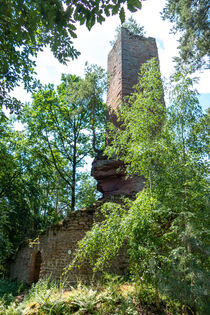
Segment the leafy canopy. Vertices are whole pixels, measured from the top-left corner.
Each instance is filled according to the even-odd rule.
[[[63,75],[61,84],[55,89],[53,85],[41,86],[33,95],[32,104],[26,104],[20,116],[25,128],[21,131],[14,130],[14,120],[6,118],[5,114],[0,115],[0,274],[5,272],[6,260],[15,252],[24,238],[34,238],[42,231],[46,229],[55,222],[60,220],[72,209],[89,206],[95,202],[98,196],[95,182],[88,173],[84,171],[83,166],[86,162],[86,158],[95,155],[95,149],[99,150],[103,147],[105,127],[104,123],[105,117],[105,106],[103,100],[103,96],[105,85],[105,74],[103,69],[94,65],[87,65],[85,71],[85,79],[72,75]]]
[[[22,132],[14,131],[14,126],[8,119],[3,116],[1,118],[0,143],[0,274],[4,272],[6,260],[15,252],[17,248],[25,237],[33,237],[35,233],[47,227],[58,219],[55,214],[55,208],[52,199],[52,192],[55,179],[52,168],[41,161],[36,153],[36,148],[31,149],[27,139],[23,136]],[[48,191],[51,184],[51,193]]]
[[[207,278],[209,261],[208,254],[208,226],[209,222],[207,166],[206,160],[207,138],[205,122],[207,117],[202,113],[190,74],[183,67],[182,72],[175,74],[171,79],[170,106],[167,110],[164,105],[163,89],[157,61],[153,59],[142,65],[139,76],[139,82],[136,86],[136,90],[122,106],[119,112],[120,130],[112,125],[111,132],[112,145],[105,150],[108,155],[124,161],[127,166],[127,176],[144,174],[145,180],[145,188],[138,193],[135,201],[122,199],[121,204],[114,202],[105,203],[101,211],[104,217],[104,221],[94,224],[92,229],[79,244],[79,249],[75,253],[75,258],[70,269],[78,262],[83,263],[87,258],[95,271],[105,268],[119,251],[126,243],[129,260],[130,273],[137,281],[151,285],[155,288],[158,302],[158,291],[168,295],[182,304],[185,310],[188,308],[199,314],[208,313]]]
[[[53,85],[42,87],[33,95],[33,102],[24,108],[22,116],[22,122],[26,124],[27,131],[26,135],[30,140],[33,146],[38,146],[40,149],[40,156],[50,165],[54,167],[61,182],[66,188],[65,195],[69,201],[71,210],[74,210],[77,202],[77,189],[81,184],[82,168],[86,162],[87,158],[93,156],[95,152],[103,147],[105,123],[105,106],[103,102],[104,84],[104,70],[96,66],[86,66],[85,80],[73,75],[62,75],[62,83],[55,89]]]
[[[195,69],[199,68],[203,66],[208,68],[209,66],[210,39],[209,16],[209,0],[202,0],[198,1],[194,0],[168,0],[165,7],[163,11],[163,18],[168,20],[174,24],[172,30],[173,34],[177,32],[180,36],[179,41],[180,57],[176,59],[180,65],[183,62],[188,63],[193,65]]]
[[[130,17],[129,17],[127,21],[126,21],[120,25],[115,29],[115,36],[113,41],[110,41],[111,46],[114,46],[115,43],[118,38],[119,35],[121,31],[121,28],[124,28],[130,32],[131,34],[143,37],[145,37],[146,33],[145,32],[144,27],[137,23],[137,22],[132,16]]]
[[[76,22],[83,24],[90,30],[95,23],[102,23],[106,17],[119,13],[121,21],[124,22],[125,16],[123,5],[126,4],[129,11],[134,12],[142,7],[140,0],[112,0],[108,1],[96,0],[91,1],[81,0],[52,0],[30,0],[26,1],[18,0],[0,0],[0,57],[1,61],[0,68],[0,107],[4,105],[14,111],[18,109],[21,103],[7,94],[22,82],[28,91],[32,91],[35,85],[33,78],[34,71],[36,63],[34,58],[45,46],[49,45],[55,57],[61,62],[65,64],[69,58],[72,59],[79,57],[79,52],[74,48],[72,40],[77,37],[76,32]]]

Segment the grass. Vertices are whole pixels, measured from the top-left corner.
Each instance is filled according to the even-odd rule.
[[[27,288],[26,284],[22,282],[18,282],[12,281],[8,279],[0,279],[0,304],[4,303],[5,305],[9,305],[13,300],[14,302],[14,298],[21,295],[22,294],[27,290]]]
[[[155,292],[152,288],[144,287],[135,283],[124,282],[118,277],[108,276],[103,284],[87,286],[80,284],[65,291],[63,286],[49,280],[41,280],[30,288],[27,293],[24,290],[27,288],[22,284],[20,284],[6,280],[0,282],[0,315],[31,315],[35,314],[40,315],[50,314],[52,315],[73,314],[77,315],[82,314],[120,315],[153,314],[171,314],[173,315],[180,314],[180,305],[169,300],[165,297],[160,296],[160,307],[158,310],[155,304]],[[25,293],[23,301],[18,300],[16,296],[24,292]]]

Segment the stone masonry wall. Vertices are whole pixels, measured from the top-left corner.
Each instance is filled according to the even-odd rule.
[[[158,53],[155,39],[150,37],[148,38],[133,35],[128,31],[124,28],[121,28],[121,33],[114,46],[110,52],[108,56],[108,70],[109,80],[107,100],[107,105],[111,110],[115,110],[120,104],[123,97],[128,95],[133,92],[133,87],[138,81],[138,74],[140,70],[141,65],[151,58],[156,57],[158,60]]]
[[[154,57],[158,58],[158,53],[155,39],[150,37],[148,38],[141,37],[130,34],[126,29],[122,29],[121,37],[122,45],[122,97],[129,95],[134,91],[133,87],[138,81],[138,75],[140,68],[145,62]]]
[[[90,230],[95,218],[96,208],[77,211],[69,215],[68,218],[59,224],[53,226],[46,232],[39,237],[39,240],[36,240],[33,245],[22,245],[20,248],[14,261],[10,262],[10,277],[13,279],[30,283],[36,282],[40,278],[44,278],[49,276],[53,279],[58,280],[60,279],[65,267],[69,265],[72,259],[75,250],[77,246],[77,242],[82,239],[86,232]],[[93,274],[88,264],[84,263],[80,269],[76,268],[67,274],[67,284],[74,284],[78,280],[85,282],[89,282],[92,278]],[[127,263],[125,251],[122,251],[119,255],[113,262],[109,270],[112,272],[119,274],[123,274],[126,269]],[[38,271],[38,278],[36,278],[36,262],[35,262],[37,253],[41,254],[41,259],[40,274]],[[98,273],[95,277],[100,276]]]
[[[108,64],[107,68],[108,74],[108,85],[107,102],[107,106],[110,107],[117,106],[119,100],[123,99],[122,98],[122,52],[121,45],[122,47],[121,35],[117,40],[114,46],[110,52],[108,56]]]

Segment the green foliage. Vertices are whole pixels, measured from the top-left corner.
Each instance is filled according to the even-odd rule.
[[[139,25],[135,19],[131,16],[132,17],[129,17],[127,21],[124,22],[115,29],[115,37],[113,41],[110,41],[111,46],[114,46],[115,43],[118,38],[121,31],[121,28],[124,28],[130,32],[131,34],[136,35],[141,37],[145,37],[146,34],[143,26]]]
[[[86,233],[86,235],[79,243],[79,247],[77,251],[74,259],[72,263],[69,268],[70,270],[79,262],[81,265],[87,259],[94,271],[100,270],[104,268],[116,255],[124,243],[126,231],[126,227],[123,222],[124,215],[130,202],[129,200],[125,200],[125,205],[123,206],[117,204],[112,202],[106,203],[102,206],[101,213],[105,219],[102,223],[94,223],[92,229]]]
[[[89,65],[87,62],[85,65],[85,79],[82,87],[84,91],[87,104],[87,109],[89,113],[90,118],[89,123],[87,127],[92,130],[92,147],[95,153],[101,152],[104,148],[105,142],[105,136],[106,114],[106,106],[103,101],[104,93],[106,89],[106,76],[103,68],[96,65]]]
[[[25,197],[29,188],[22,177],[22,169],[18,162],[18,154],[14,154],[14,148],[19,146],[16,132],[12,130],[10,122],[2,114],[1,119],[0,142],[0,219],[0,273],[4,272],[4,262],[14,251],[14,249],[19,243],[31,224],[31,218],[30,211],[28,208],[28,203]]]
[[[105,77],[104,70],[94,65],[90,66],[86,65],[85,80],[70,74],[62,77],[62,83],[56,89],[51,85],[41,87],[33,96],[33,103],[25,106],[20,116],[26,127],[21,131],[14,131],[14,121],[7,119],[2,112],[0,119],[0,254],[0,273],[5,273],[6,261],[16,250],[24,238],[35,238],[39,233],[64,217],[70,210],[75,208],[89,206],[97,200],[96,183],[84,172],[82,167],[86,163],[86,159],[91,157],[103,147],[105,125],[104,121],[105,113],[105,106],[103,102],[103,94],[105,86]]]
[[[83,24],[90,30],[95,23],[102,23],[106,17],[119,13],[121,20],[124,21],[124,13],[123,4],[127,3],[128,10],[134,12],[142,6],[140,0],[112,0],[104,2],[100,0],[88,1],[85,0],[81,1],[58,0],[54,1],[48,0],[43,1],[39,0],[33,1],[32,0],[24,1],[0,0],[0,57],[1,61],[0,70],[0,106],[6,105],[12,111],[17,111],[20,106],[20,102],[8,94],[11,91],[22,82],[28,91],[33,91],[36,84],[33,78],[34,70],[36,63],[34,59],[39,51],[42,51],[45,46],[49,45],[55,57],[61,62],[65,64],[69,58],[73,59],[78,57],[80,53],[74,48],[72,40],[77,37],[76,32],[76,22]]]
[[[130,270],[135,279],[155,288],[155,297],[157,308],[160,304],[160,292],[183,305],[185,312],[196,311],[200,314],[207,310],[208,300],[208,283],[207,278],[209,262],[208,253],[209,222],[208,201],[207,156],[207,145],[208,141],[205,124],[207,117],[202,112],[198,102],[197,95],[193,88],[193,81],[190,73],[183,68],[181,73],[177,73],[171,78],[170,107],[165,109],[162,84],[157,62],[152,59],[142,66],[139,76],[139,83],[135,86],[136,90],[125,102],[119,111],[118,115],[121,126],[119,130],[114,126],[110,126],[110,136],[112,140],[112,145],[106,149],[106,153],[113,158],[120,159],[126,163],[128,176],[137,175],[145,175],[145,187],[142,192],[138,193],[135,202],[122,200],[122,204],[114,203],[105,203],[101,210],[104,222],[94,224],[92,229],[79,244],[79,248],[75,255],[74,264],[88,259],[94,271],[104,268],[126,243],[128,249]]]
[[[108,299],[107,294],[104,292],[100,292],[100,294],[96,288],[95,290],[90,287],[83,286],[79,284],[77,288],[72,290],[72,295],[69,300],[71,302],[73,310],[77,311],[77,309],[79,313],[86,312],[94,313],[97,312],[97,305],[98,305],[107,301]]]
[[[32,104],[24,109],[24,113],[23,122],[27,123],[28,130],[28,134],[30,141],[41,148],[40,157],[46,160],[47,164],[52,165],[55,169],[60,179],[61,184],[63,183],[71,194],[65,192],[71,196],[71,209],[73,210],[75,206],[75,189],[77,172],[77,168],[83,166],[84,157],[90,152],[91,148],[88,135],[85,134],[84,129],[88,119],[87,114],[84,110],[84,98],[78,95],[81,91],[80,79],[75,76],[63,76],[63,82],[58,88],[58,92],[55,91],[53,86],[49,85],[39,90],[34,96],[34,100]]]
[[[78,209],[85,208],[91,206],[95,203],[96,203],[99,198],[101,195],[97,190],[97,186],[96,188],[97,183],[92,176],[91,178],[89,174],[84,172],[81,176],[80,182],[78,185],[77,192],[78,196],[76,205]]]
[[[20,283],[6,279],[0,279],[0,300],[5,304],[3,305],[8,305],[13,301],[16,296],[21,294],[25,292],[27,288],[27,287],[25,283]]]
[[[23,284],[22,283],[18,283],[14,281],[12,281],[8,279],[1,279],[0,282],[0,295],[1,297],[5,295],[6,294],[13,294],[11,295],[15,296],[21,293],[22,291]]]
[[[36,284],[33,284],[26,297],[24,301],[24,302],[28,303],[32,303],[33,302],[38,303],[41,305],[52,299],[50,298],[55,298],[55,296],[60,295],[61,295],[58,284],[50,280],[50,278],[47,279],[38,281]]]
[[[128,314],[132,315],[141,313],[142,314],[146,314],[151,311],[155,314],[171,314],[176,315],[180,314],[180,306],[164,296],[160,296],[161,306],[159,310],[154,305],[155,293],[152,287],[143,286],[132,282],[124,282],[121,278],[110,275],[106,275],[105,283],[102,283],[89,286],[78,284],[75,288],[71,287],[69,291],[65,292],[61,289],[63,285],[56,284],[50,281],[49,279],[40,281],[29,290],[22,301],[15,300],[15,297],[8,305],[0,301],[0,314],[4,315],[13,314],[17,315],[24,314],[87,314],[99,314],[103,315],[108,314],[119,314],[121,315]]]
[[[109,155],[113,154],[120,157],[128,166],[127,171],[133,173],[141,171],[141,173],[147,178],[152,170],[151,167],[151,163],[155,168],[155,163],[159,156],[153,157],[153,151],[155,155],[158,142],[154,140],[159,137],[161,130],[161,126],[164,122],[166,118],[166,112],[164,104],[164,98],[161,78],[157,62],[155,59],[151,59],[141,67],[139,75],[139,82],[135,87],[136,92],[135,92],[126,100],[118,114],[118,118],[123,128],[119,130],[110,124],[110,137],[112,140],[112,146],[110,146],[106,149],[106,153]]]
[[[143,26],[139,25],[135,19],[131,16],[132,17],[129,17],[127,21],[122,24],[121,27],[127,29],[131,34],[136,35],[143,37],[145,36],[145,31]],[[119,31],[119,26],[118,29]]]
[[[61,207],[66,204],[66,209],[70,208],[74,211],[77,200],[77,188],[82,180],[80,171],[84,164],[86,158],[92,156],[103,146],[105,123],[105,106],[103,102],[103,94],[105,86],[104,81],[104,70],[99,67],[86,65],[85,80],[73,75],[63,75],[61,84],[55,90],[53,85],[42,87],[33,95],[33,101],[31,105],[25,106],[22,115],[22,122],[26,124],[27,131],[25,135],[31,150],[35,150],[40,162],[48,166],[53,167],[57,174],[57,181],[56,185],[57,193],[57,205]],[[94,197],[95,193],[93,187],[88,191],[90,202]]]
[[[208,61],[210,51],[209,42],[210,33],[209,28],[209,1],[207,0],[198,1],[190,0],[168,0],[165,7],[163,11],[163,18],[168,20],[174,24],[172,31],[174,33],[178,32],[180,36],[179,42],[180,56],[177,60],[179,64],[183,63],[190,63],[194,66],[195,70],[203,65],[209,67]]]
[[[155,288],[150,285],[146,285],[142,282],[138,283],[137,281],[136,286],[136,293],[137,299],[140,303],[143,309],[147,308],[154,309],[155,307],[155,303],[156,297]],[[166,313],[167,314],[179,315],[181,310],[181,304],[174,299],[173,298],[171,299],[165,295],[160,294],[159,299],[160,297],[160,306],[162,309],[162,314]]]
[[[0,143],[0,220],[0,274],[4,273],[6,260],[14,253],[25,237],[32,237],[40,231],[46,228],[51,224],[61,218],[62,213],[56,213],[53,191],[56,184],[58,187],[57,179],[57,175],[52,167],[39,158],[37,145],[31,148],[29,141],[24,136],[24,132],[14,131],[13,123],[3,115],[1,116]]]

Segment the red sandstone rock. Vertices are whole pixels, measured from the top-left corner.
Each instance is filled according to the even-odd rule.
[[[96,179],[98,183],[97,188],[102,194],[103,192],[103,197],[107,197],[111,195],[131,195],[138,192],[143,189],[144,177],[134,176],[131,178],[126,178],[124,169],[126,169],[122,161],[118,161],[111,159],[109,160],[105,158],[96,158],[93,163],[92,168],[91,175]]]

